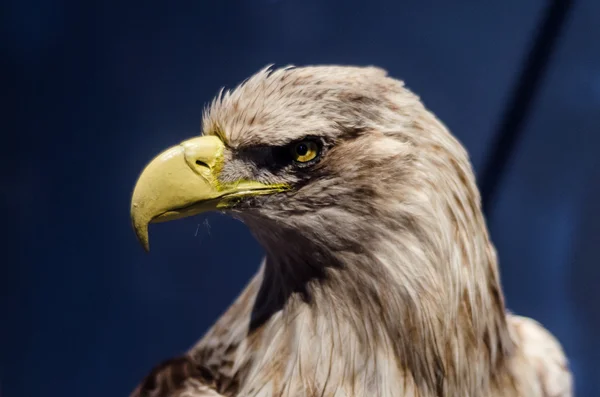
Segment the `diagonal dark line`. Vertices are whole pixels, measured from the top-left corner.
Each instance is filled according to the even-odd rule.
[[[523,132],[523,127],[539,89],[544,75],[549,65],[552,52],[556,49],[557,41],[566,23],[568,14],[574,4],[574,0],[553,0],[548,7],[538,29],[536,37],[519,76],[517,83],[505,110],[498,129],[494,135],[491,152],[481,174],[480,181],[483,211],[490,217],[489,211],[496,197],[497,190],[502,180],[511,156]]]

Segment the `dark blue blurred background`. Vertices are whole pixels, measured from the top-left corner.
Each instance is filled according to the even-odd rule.
[[[202,106],[223,86],[232,87],[267,64],[373,64],[387,69],[392,76],[403,79],[452,130],[468,148],[479,178],[495,148],[495,144],[549,3],[541,0],[469,1],[363,1],[275,0],[146,2],[4,0],[0,19],[3,75],[2,202],[8,223],[2,230],[0,385],[2,397],[47,396],[125,396],[154,363],[188,349],[227,306],[258,267],[262,252],[242,224],[221,216],[198,217],[152,227],[152,253],[147,256],[136,242],[129,220],[130,193],[140,170],[159,150],[199,133]],[[490,228],[499,252],[504,286],[510,310],[538,319],[561,340],[572,362],[579,396],[600,395],[600,251],[600,1],[575,1],[551,52],[537,92],[530,98],[515,146],[510,151],[502,177],[487,210]]]

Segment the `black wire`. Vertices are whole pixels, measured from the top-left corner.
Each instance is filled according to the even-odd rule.
[[[489,211],[496,198],[497,189],[502,181],[511,156],[523,132],[524,123],[528,116],[544,75],[549,65],[552,53],[556,48],[558,38],[566,23],[568,14],[574,4],[574,0],[553,0],[547,8],[530,51],[522,69],[517,83],[505,110],[502,119],[491,146],[491,152],[481,174],[480,183],[483,209],[487,216],[491,216]]]

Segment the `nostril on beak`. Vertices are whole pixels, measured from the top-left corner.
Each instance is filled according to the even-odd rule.
[[[185,160],[189,167],[199,174],[206,175],[214,171],[214,168],[223,152],[223,143],[219,138],[212,136],[200,136],[202,137],[195,138],[185,141],[180,144],[182,148]]]

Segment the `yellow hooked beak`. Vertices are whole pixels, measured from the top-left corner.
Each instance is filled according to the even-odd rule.
[[[148,223],[161,222],[183,218],[212,210],[228,208],[236,198],[272,193],[287,190],[287,185],[267,185],[252,181],[238,181],[234,183],[219,183],[218,175],[223,165],[224,144],[217,136],[203,136],[188,140],[161,153],[148,164],[139,177],[133,192],[131,204],[131,217],[136,236],[146,251],[149,251]]]

